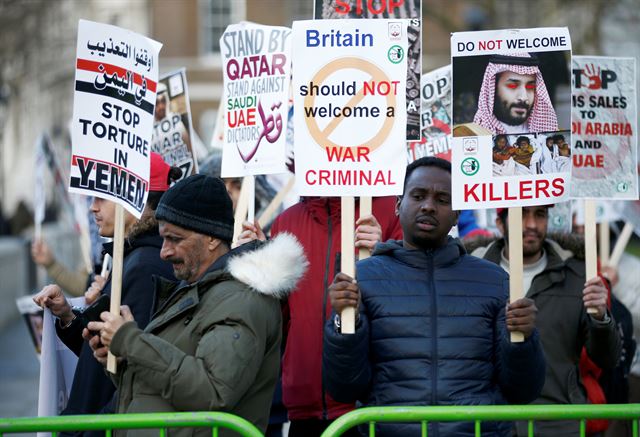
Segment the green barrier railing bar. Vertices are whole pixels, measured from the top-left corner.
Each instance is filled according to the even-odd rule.
[[[180,413],[119,414],[102,415],[62,416],[25,418],[0,418],[0,437],[7,433],[30,432],[53,432],[54,437],[60,431],[106,430],[107,437],[112,435],[111,431],[117,429],[159,429],[159,435],[163,437],[167,435],[167,428],[200,427],[212,428],[212,437],[218,437],[218,428],[225,428],[236,432],[245,437],[263,437],[261,431],[249,422],[242,418],[228,413],[216,412],[184,412]]]
[[[420,422],[423,437],[428,437],[427,426],[430,421],[437,422],[474,422],[476,437],[482,436],[481,421],[528,421],[528,437],[534,437],[534,421],[539,420],[573,420],[580,421],[580,436],[585,437],[586,420],[595,419],[633,420],[632,425],[633,437],[638,437],[638,419],[640,419],[640,404],[624,404],[616,405],[514,405],[486,406],[441,406],[397,407],[371,407],[361,408],[350,412],[336,419],[323,433],[321,437],[336,437],[341,435],[352,427],[363,424],[369,423],[369,437],[375,437],[375,424],[382,422]]]

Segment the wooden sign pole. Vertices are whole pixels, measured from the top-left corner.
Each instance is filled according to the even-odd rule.
[[[125,228],[124,217],[125,211],[121,205],[116,204],[115,209],[115,221],[113,241],[113,257],[110,308],[111,314],[120,315],[122,280],[122,276],[124,252],[124,234]],[[107,370],[114,375],[117,371],[117,362],[115,356],[109,351],[107,363]]]
[[[510,285],[510,302],[513,302],[524,297],[523,267],[522,236],[522,207],[511,207],[508,211],[508,241]],[[515,331],[510,333],[511,342],[516,343],[524,342],[524,333]]]
[[[602,267],[603,267],[609,264],[610,245],[610,241],[609,222],[605,220],[600,222],[599,239],[599,253],[600,263]]]
[[[585,199],[584,207],[585,213],[585,256],[586,280],[589,280],[597,276],[597,247],[596,224],[596,208],[595,201],[591,199]],[[594,308],[587,308],[587,313],[593,314],[598,311]]]
[[[254,224],[255,214],[255,175],[250,175],[245,177],[247,184],[248,197],[247,200],[247,221]]]
[[[353,278],[355,278],[354,226],[355,216],[354,197],[350,196],[341,197],[341,271]],[[348,307],[341,311],[341,334],[355,334],[355,312],[356,308]]]
[[[365,197],[360,197],[359,212],[359,217],[361,218],[365,216],[371,215],[372,211],[372,197],[367,196]],[[370,250],[367,248],[360,248],[359,250],[358,259],[361,260],[370,257]]]
[[[295,183],[295,176],[291,176],[291,177],[287,183],[277,194],[271,201],[267,207],[263,212],[257,221],[262,229],[270,222],[275,213],[282,203],[283,203],[284,199],[293,187]]]
[[[234,227],[233,242],[237,241],[238,237],[242,230],[242,223],[245,219],[248,211],[249,183],[247,176],[243,178],[241,188],[240,194],[236,205],[234,217]]]
[[[626,247],[633,232],[634,227],[632,223],[627,222],[623,228],[620,235],[617,240],[609,260],[609,266],[617,268],[618,264],[623,253]]]

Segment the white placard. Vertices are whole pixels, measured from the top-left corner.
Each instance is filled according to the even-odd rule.
[[[296,21],[293,25],[293,54],[295,61],[293,67],[294,123],[296,181],[299,194],[313,196],[375,196],[396,195],[402,192],[406,161],[406,146],[404,140],[406,128],[405,86],[407,62],[407,20],[345,20]],[[401,32],[394,31],[400,27]]]
[[[568,200],[568,183],[571,168],[570,147],[570,95],[568,63],[571,55],[571,42],[567,27],[474,32],[453,33],[451,40],[453,85],[452,89],[453,113],[452,167],[453,171],[453,209],[470,209],[542,205]],[[554,143],[559,152],[553,156]]]
[[[286,131],[291,65],[291,30],[285,27],[265,26],[247,22],[229,25],[220,40],[221,53],[223,60],[224,95],[223,152],[221,172],[222,177],[239,177],[251,175],[282,173],[286,171],[285,158]]]
[[[99,197],[117,202],[139,219],[144,208],[149,188],[151,138],[153,129],[155,100],[158,77],[158,55],[162,44],[136,33],[114,26],[84,20],[80,20],[78,31],[73,120],[72,125],[72,156],[69,191]]]

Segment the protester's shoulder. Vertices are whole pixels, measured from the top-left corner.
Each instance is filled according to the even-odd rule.
[[[464,254],[460,258],[459,264],[461,269],[464,269],[465,273],[465,277],[469,280],[476,281],[480,283],[492,283],[501,282],[508,278],[508,275],[503,268],[496,264],[487,260],[481,258],[475,255]]]
[[[290,228],[295,226],[298,221],[307,214],[303,202],[299,202],[286,209],[275,218],[272,224],[272,233],[276,232],[286,231]]]

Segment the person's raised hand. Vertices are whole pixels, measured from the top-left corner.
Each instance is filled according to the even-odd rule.
[[[506,314],[505,316],[507,328],[509,332],[522,332],[525,338],[527,338],[534,332],[536,316],[538,310],[533,300],[529,298],[521,298],[507,305]]]
[[[50,248],[47,244],[43,239],[35,239],[31,245],[31,254],[33,261],[37,264],[46,268],[50,266],[54,263],[55,259],[52,252]]]
[[[94,277],[94,280],[90,286],[84,294],[86,304],[90,305],[100,296],[105,285],[108,280],[100,275]]]
[[[380,242],[382,238],[382,229],[376,218],[372,215],[368,215],[359,218],[356,222],[355,235],[355,248],[365,248],[372,250],[376,243]]]
[[[238,239],[233,247],[237,247],[247,243],[255,240],[266,241],[266,237],[257,220],[255,220],[254,223],[247,221],[242,222],[242,230],[238,236]]]
[[[352,307],[356,308],[356,314],[360,299],[360,291],[355,279],[343,273],[338,273],[335,277],[333,282],[329,287],[329,294],[332,307],[337,314],[341,314],[344,309],[348,307]]]
[[[46,286],[37,294],[33,297],[33,301],[39,306],[43,308],[49,308],[53,315],[59,318],[62,324],[65,325],[69,323],[74,317],[71,306],[64,295],[60,287],[54,284],[51,284]]]

